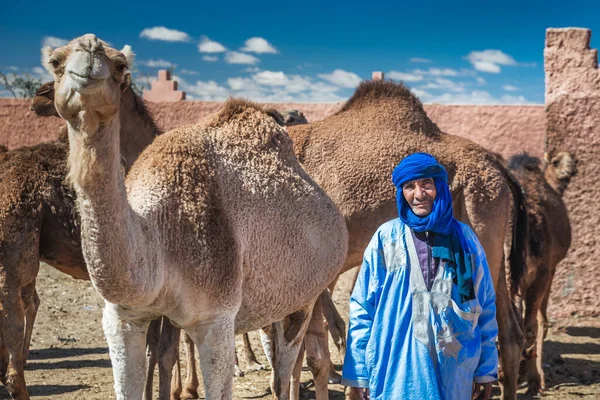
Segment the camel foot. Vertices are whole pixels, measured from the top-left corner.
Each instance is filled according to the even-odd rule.
[[[195,390],[188,389],[184,389],[181,394],[180,397],[181,400],[186,400],[199,399],[200,397],[197,391]]]
[[[234,368],[234,372],[233,376],[236,377],[243,377],[245,376],[244,372],[240,369],[238,365],[235,365]]]
[[[342,377],[340,374],[335,371],[336,370],[331,369],[329,373],[328,383],[331,384],[337,384],[341,383]]]
[[[255,361],[247,364],[247,370],[252,371],[256,371],[265,370],[266,368],[265,366]]]
[[[528,388],[526,392],[527,395],[536,396],[542,396],[544,392],[544,389],[539,381],[534,380],[530,380],[528,383]]]

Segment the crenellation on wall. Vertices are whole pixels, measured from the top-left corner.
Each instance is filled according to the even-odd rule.
[[[568,256],[558,267],[552,291],[558,295],[553,297],[551,311],[558,316],[562,313],[574,313],[587,316],[597,315],[600,305],[600,290],[596,283],[600,278],[600,269],[597,265],[600,251],[600,204],[597,200],[600,196],[600,188],[597,184],[600,174],[600,73],[597,50],[590,48],[592,32],[588,29],[574,28],[554,29],[547,29],[545,56],[547,128],[546,135],[546,151],[567,150],[576,155],[578,173],[570,183],[564,197],[569,213],[573,235],[573,240]]]

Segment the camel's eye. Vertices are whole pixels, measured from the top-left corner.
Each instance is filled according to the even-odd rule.
[[[122,73],[124,72],[127,67],[126,63],[118,62],[115,64],[115,68],[117,72]]]
[[[54,58],[49,61],[49,62],[52,66],[55,69],[59,68],[60,64],[60,61],[57,59]]]

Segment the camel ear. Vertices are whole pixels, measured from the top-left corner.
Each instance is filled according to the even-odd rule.
[[[51,57],[53,52],[53,49],[49,46],[44,46],[41,50],[41,62],[43,67],[51,74],[54,72],[52,67],[49,63]]]
[[[127,45],[125,45],[123,49],[121,51],[122,53],[125,57],[127,61],[128,66],[127,64],[129,70],[132,70],[133,64],[135,59],[135,55],[131,48],[131,46]]]
[[[551,160],[550,161],[550,156],[546,151],[544,154],[544,161],[546,164],[550,164]]]

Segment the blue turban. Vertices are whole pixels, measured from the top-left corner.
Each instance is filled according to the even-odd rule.
[[[460,295],[463,302],[476,298],[474,292],[471,259],[466,241],[460,225],[453,215],[452,198],[448,184],[448,177],[445,168],[432,156],[426,153],[415,153],[402,160],[392,173],[392,180],[397,189],[396,200],[400,219],[413,230],[418,232],[431,231],[435,233],[433,242],[432,257],[448,260],[448,266],[453,274],[454,283],[458,285]],[[432,213],[424,217],[420,217],[414,214],[410,206],[404,197],[401,186],[407,182],[425,178],[433,178],[437,193],[433,203]]]

